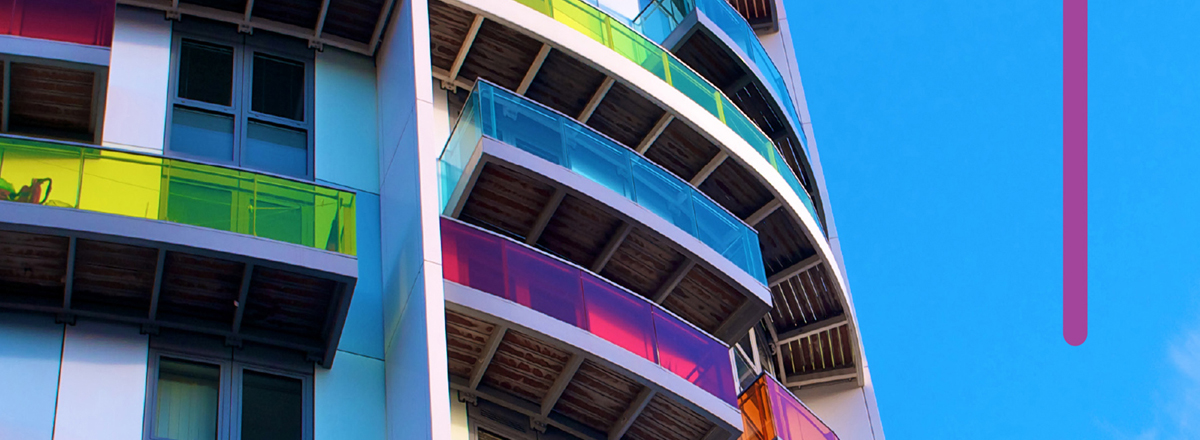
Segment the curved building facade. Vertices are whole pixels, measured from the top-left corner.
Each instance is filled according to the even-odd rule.
[[[0,430],[17,438],[316,439],[880,439],[884,438],[782,3],[771,0],[90,0],[13,0],[0,6],[0,105],[0,372],[25,379],[0,385]]]

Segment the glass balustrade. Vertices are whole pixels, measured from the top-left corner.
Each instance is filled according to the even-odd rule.
[[[694,101],[729,127],[749,144],[777,170],[802,201],[817,223],[821,223],[809,194],[766,134],[758,127],[716,87],[650,38],[664,39],[696,5],[695,0],[683,0],[652,3],[636,21],[615,18],[594,6],[597,0],[518,0],[516,1],[553,18],[611,49],[655,75]],[[756,51],[743,49],[745,53],[761,52],[764,61],[759,69],[775,69],[759,43]],[[721,0],[713,0],[714,4],[704,3],[702,11],[718,11]],[[743,32],[740,38],[750,45],[748,38],[757,41],[747,23],[740,21],[751,34],[747,38]],[[785,87],[781,96],[790,113],[794,115]],[[798,131],[807,153],[807,147],[803,132]],[[730,6],[724,5],[730,14],[737,14]],[[727,24],[730,33],[738,27]],[[776,68],[774,76],[783,81]]]
[[[488,136],[571,170],[627,198],[692,235],[764,284],[766,279],[757,232],[686,182],[638,154],[575,120],[530,100],[481,80],[477,82],[441,157],[440,166],[441,205],[444,209],[465,171],[465,167],[482,136]]]
[[[661,45],[689,13],[698,9],[737,46],[747,59],[745,61],[757,67],[764,78],[765,84],[779,99],[798,134],[807,155],[807,138],[799,126],[800,120],[784,78],[758,38],[754,30],[736,10],[724,0],[651,0],[635,19],[631,20],[626,24]]]
[[[736,405],[733,373],[728,348],[720,342],[650,302],[590,273],[522,244],[444,217],[441,222],[444,279],[509,300],[586,331],[659,365],[732,405]]]
[[[742,412],[744,431],[739,440],[838,440],[838,436],[794,396],[771,376],[763,374],[738,397],[738,405]]]
[[[96,147],[0,135],[0,200],[69,208],[179,223],[262,237],[351,255],[355,255],[355,194],[309,183],[242,170],[136,153],[115,151]]]

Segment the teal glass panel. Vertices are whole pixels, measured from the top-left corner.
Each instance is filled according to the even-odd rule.
[[[697,223],[697,238],[740,267],[747,268],[748,273],[748,258],[745,254],[746,248],[743,242],[744,237],[743,230],[745,226],[732,217],[722,208],[703,195],[697,192],[692,195]]]
[[[670,70],[670,81],[673,86],[715,116],[721,119],[721,113],[718,109],[717,92],[708,82],[677,59],[671,58],[668,66]]]
[[[691,188],[686,184],[655,165],[640,161],[633,163],[633,172],[636,202],[662,218],[667,220],[692,235],[696,236],[695,217],[691,202]]]
[[[495,120],[494,131],[489,133],[502,142],[515,146],[556,164],[568,166],[563,140],[561,116],[538,104],[509,94],[493,92],[494,116]]]
[[[470,159],[475,147],[482,135],[480,103],[482,92],[477,89],[469,98],[462,111],[459,119],[439,161],[439,181],[441,200],[440,208],[445,209],[464,172],[466,164]]]
[[[618,193],[629,199],[633,199],[633,183],[631,175],[631,151],[605,138],[600,134],[576,124],[564,127],[567,152],[570,158],[571,170]]]

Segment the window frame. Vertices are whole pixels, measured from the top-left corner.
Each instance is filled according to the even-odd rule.
[[[243,375],[245,370],[300,380],[302,385],[302,440],[313,440],[314,406],[313,374],[305,374],[261,364],[170,350],[151,349],[148,363],[146,397],[143,420],[143,440],[171,440],[153,435],[157,417],[158,382],[162,357],[177,360],[214,365],[219,367],[217,440],[241,440],[241,410]]]
[[[315,53],[301,42],[278,36],[235,33],[234,28],[202,23],[173,23],[164,143],[164,155],[198,162],[236,168],[308,181],[315,181]],[[185,39],[198,43],[231,48],[233,52],[232,95],[228,106],[179,97],[179,80],[182,44]],[[253,88],[253,61],[256,54],[304,64],[304,77],[302,122],[252,110]],[[174,111],[177,106],[233,117],[233,160],[228,161],[185,153],[172,149],[171,138]],[[306,162],[303,176],[256,169],[246,164],[248,129],[250,121],[304,131],[306,136]]]

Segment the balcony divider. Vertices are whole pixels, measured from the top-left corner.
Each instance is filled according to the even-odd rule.
[[[488,136],[571,170],[620,194],[682,229],[716,251],[765,285],[766,277],[757,232],[692,186],[649,160],[577,121],[531,100],[503,89],[481,79],[476,84],[441,157],[439,174],[442,209],[448,204],[451,195],[465,172],[465,167],[481,137]]]
[[[655,75],[703,107],[742,138],[776,169],[804,204],[817,223],[822,224],[809,194],[768,136],[756,125],[716,87],[680,60],[673,54],[632,27],[636,23],[623,21],[613,17],[590,4],[588,0],[515,0],[574,29],[609,48]],[[802,131],[795,126],[807,154],[807,143]],[[678,10],[690,11],[690,7]],[[648,25],[640,28],[649,29]]]
[[[656,305],[587,271],[507,238],[443,217],[441,223],[444,279],[509,300],[586,331],[657,364],[696,385],[733,406],[737,404],[734,378],[728,347],[719,341]]]
[[[111,150],[95,146],[51,141],[0,135],[0,201],[19,202],[77,209],[185,224],[256,236],[352,255],[356,253],[354,193],[301,181],[250,171],[157,156]]]
[[[738,399],[743,419],[744,432],[738,440],[838,440],[838,436],[806,407],[796,396],[791,393],[774,378],[766,374],[763,374],[743,392]]]

